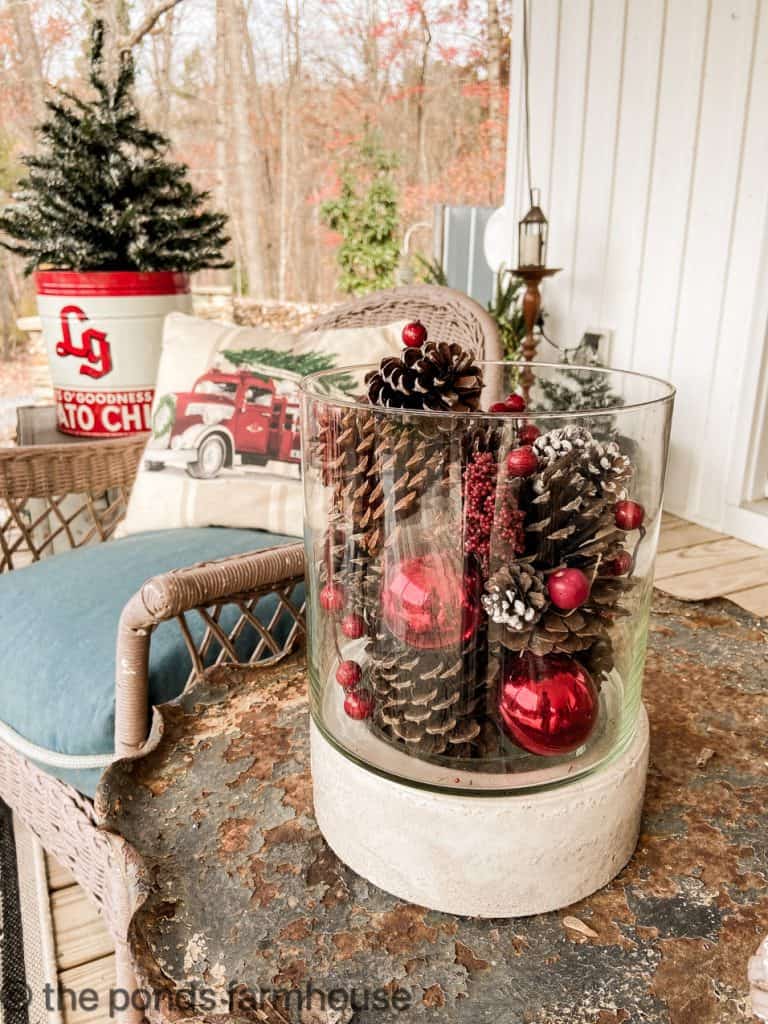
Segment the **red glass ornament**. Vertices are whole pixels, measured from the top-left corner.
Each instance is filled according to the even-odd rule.
[[[350,689],[356,687],[360,682],[362,678],[362,670],[360,665],[356,662],[352,660],[345,660],[340,663],[336,672],[336,681],[345,689]]]
[[[503,664],[498,703],[498,711],[503,730],[512,741],[528,752],[542,756],[555,756],[569,753],[585,743],[596,723],[599,710],[598,692],[590,676],[578,662],[564,655],[535,656],[529,652],[520,656],[512,656]]]
[[[523,445],[508,452],[506,464],[509,477],[526,477],[536,472],[538,465],[538,458],[531,445]]]
[[[370,717],[373,711],[374,706],[374,702],[371,694],[364,690],[351,689],[347,692],[344,701],[343,707],[347,716],[355,720],[364,720]]]
[[[519,440],[522,445],[532,445],[535,440],[541,435],[541,431],[534,423],[526,423],[521,428],[519,432]]]
[[[452,557],[436,552],[431,552],[421,556],[404,559],[388,569],[381,598],[383,623],[394,635],[409,645],[423,650],[435,650],[466,642],[474,633],[478,625],[480,610],[480,575],[471,571],[462,576]]]
[[[527,406],[525,399],[520,395],[513,393],[506,398],[505,403],[508,411],[516,413],[524,412]]]
[[[590,582],[584,573],[577,569],[560,569],[548,576],[547,588],[550,599],[557,608],[567,611],[576,609],[586,601],[590,592]]]
[[[352,613],[348,615],[342,620],[341,629],[344,636],[350,639],[358,639],[364,635],[366,631],[366,626],[365,621],[360,615]]]
[[[405,346],[411,348],[421,347],[427,339],[427,330],[423,324],[419,321],[415,321],[405,325],[402,331],[402,340]]]
[[[621,529],[627,531],[631,531],[639,528],[644,521],[645,511],[642,505],[637,502],[630,500],[623,500],[616,503],[614,508],[616,525]]]
[[[629,551],[622,549],[612,558],[603,563],[602,569],[604,575],[617,576],[621,576],[625,575],[631,570],[633,563],[633,558]]]
[[[321,589],[319,597],[320,603],[323,609],[328,612],[338,612],[342,610],[344,603],[344,592],[342,588],[334,584],[328,584]]]
[[[510,411],[507,406],[505,402],[498,402],[492,404],[489,408],[489,413],[500,414],[508,414]]]

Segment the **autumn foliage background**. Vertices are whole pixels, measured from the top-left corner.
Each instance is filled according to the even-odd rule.
[[[194,183],[210,190],[216,205],[230,213],[234,270],[207,273],[206,281],[226,284],[259,298],[330,301],[338,297],[337,236],[323,223],[322,204],[338,195],[344,168],[352,168],[354,181],[364,190],[371,172],[359,156],[366,137],[394,157],[391,172],[397,193],[397,245],[410,225],[431,221],[434,203],[499,205],[503,196],[505,133],[508,96],[509,6],[504,0],[405,0],[175,0],[164,0],[159,6],[167,9],[133,47],[138,66],[138,103],[152,125],[171,137],[174,156],[190,164]],[[98,12],[120,40],[127,41],[158,8],[157,0],[8,0],[0,9],[0,202],[5,202],[20,174],[19,155],[35,148],[34,126],[41,118],[45,98],[56,86],[82,90],[89,22]],[[15,260],[0,249],[0,297],[4,323],[29,304],[31,293]],[[431,255],[430,230],[414,232],[413,249]]]

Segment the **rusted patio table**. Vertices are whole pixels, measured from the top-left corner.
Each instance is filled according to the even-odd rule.
[[[129,882],[135,906],[129,938],[138,976],[153,997],[148,1016],[156,1020],[238,1018],[251,1021],[328,1023],[353,1019],[348,1001],[364,1004],[354,1021],[454,1021],[475,1024],[620,1024],[729,1024],[749,1020],[747,961],[768,929],[768,777],[765,736],[768,706],[768,627],[724,601],[687,605],[656,594],[645,689],[652,727],[651,765],[642,837],[633,861],[609,887],[565,911],[514,921],[460,919],[402,903],[351,873],[327,848],[312,817],[305,668],[299,654],[269,669],[217,669],[158,714],[148,754],[110,767],[97,803],[106,826],[125,836]],[[311,986],[315,1009],[299,1008]]]

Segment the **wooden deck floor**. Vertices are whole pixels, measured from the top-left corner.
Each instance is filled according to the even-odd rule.
[[[665,513],[663,517],[655,581],[660,589],[681,600],[697,600],[725,596],[757,616],[768,615],[768,551],[731,538]],[[115,967],[112,943],[95,909],[80,888],[65,870],[49,859],[49,881],[60,985],[79,991],[92,987],[99,995],[99,1011],[72,1010],[65,999],[63,1008],[65,1024],[99,1024],[109,1021],[107,992],[115,983]]]

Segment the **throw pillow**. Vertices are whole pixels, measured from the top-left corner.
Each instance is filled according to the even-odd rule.
[[[258,328],[242,328],[172,313],[166,319],[152,414],[152,432],[130,499],[127,515],[119,530],[119,535],[176,527],[224,526],[257,529],[298,537],[303,533],[302,488],[300,477],[299,380],[309,372],[339,368],[341,377],[334,382],[351,393],[359,392],[362,381],[343,367],[363,363],[375,363],[402,350],[401,332],[406,321],[388,326],[331,330],[295,335]]]

